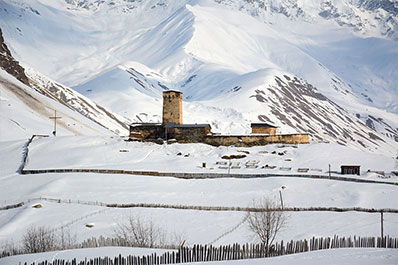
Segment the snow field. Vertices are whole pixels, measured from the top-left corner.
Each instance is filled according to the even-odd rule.
[[[109,208],[94,206],[62,204],[42,202],[43,208],[35,209],[29,204],[22,208],[0,213],[0,238],[2,245],[7,242],[19,243],[26,229],[32,226],[40,226],[44,225],[48,228],[52,228],[59,232],[61,228],[77,237],[78,242],[93,237],[112,237],[118,224],[126,222],[129,217],[136,217],[142,220],[150,220],[158,227],[167,234],[167,240],[173,240],[176,235],[186,240],[186,245],[201,244],[209,244],[225,233],[226,235],[212,244],[219,245],[236,243],[257,242],[250,232],[246,223],[233,230],[245,217],[246,212],[227,212],[162,209],[139,208],[125,209]],[[376,236],[380,234],[380,214],[374,214],[350,212],[346,213],[326,212],[290,212],[288,216],[288,223],[278,236],[277,240],[289,241],[293,240],[308,239],[314,236],[331,236],[335,235],[348,236]],[[384,214],[384,232],[392,237],[398,237],[397,223],[398,218],[397,214]],[[94,223],[94,228],[86,228],[87,223]]]
[[[287,188],[282,190],[284,205],[293,207],[330,206],[341,207],[398,208],[396,198],[397,188],[392,185],[372,184],[282,177],[272,178],[236,179],[231,178],[190,180],[164,177],[68,173],[57,174],[21,175],[16,174],[22,154],[23,141],[17,142],[1,142],[0,146],[2,162],[0,196],[1,205],[6,205],[41,197],[61,199],[113,203],[154,203],[178,205],[227,206],[249,206],[254,200],[266,197],[279,200],[279,191],[283,185]],[[376,165],[388,167],[386,157],[362,152],[350,148],[332,145],[319,144],[280,148],[276,145],[252,148],[214,147],[203,145],[183,144],[159,145],[148,143],[126,142],[121,139],[112,137],[55,137],[35,139],[31,144],[27,166],[31,168],[60,168],[64,167],[133,169],[158,170],[178,171],[183,172],[191,169],[198,172],[204,170],[197,166],[206,160],[209,166],[225,154],[236,154],[238,149],[249,151],[248,159],[255,160],[264,159],[261,151],[288,150],[284,156],[265,154],[272,160],[260,163],[276,163],[286,157],[292,158],[294,168],[309,163],[315,167],[321,167],[327,157],[320,155],[314,157],[313,153],[337,152],[333,159],[346,159],[350,157],[366,162],[368,166]],[[33,201],[23,207],[0,212],[0,242],[12,241],[18,242],[26,229],[32,225],[36,226],[45,225],[52,228],[59,228],[65,226],[81,240],[94,236],[111,236],[116,223],[127,218],[131,215],[153,220],[154,223],[170,233],[182,234],[190,244],[211,242],[219,236],[235,227],[245,216],[245,212],[226,212],[140,208],[126,209],[113,209],[96,206]],[[309,238],[313,236],[352,235],[379,235],[380,219],[379,214],[312,212],[289,213],[289,223],[278,239],[287,240]],[[217,241],[217,244],[254,241],[245,224],[236,230]],[[385,233],[394,236],[398,235],[397,224],[398,218],[397,214],[385,214]],[[30,207],[37,202],[43,203],[43,208],[37,209]],[[90,229],[84,226],[88,223],[95,223],[94,227]],[[242,169],[247,174],[257,170]],[[189,152],[189,157],[183,157]]]
[[[233,168],[230,173],[245,173],[249,174],[260,173],[297,173],[297,168],[309,168],[309,174],[326,174],[329,164],[331,164],[331,170],[340,172],[340,165],[352,164],[361,166],[361,172],[365,174],[368,169],[372,170],[383,171],[388,174],[397,166],[394,158],[387,155],[367,153],[356,149],[335,144],[317,143],[305,145],[286,145],[278,144],[248,148],[226,147],[214,147],[203,144],[166,144],[160,145],[152,143],[128,142],[118,137],[58,137],[56,138],[39,138],[34,140],[30,146],[29,159],[25,169],[76,168],[93,168],[137,170],[168,172],[192,172],[227,173],[227,169],[222,169],[217,162],[229,162],[220,158],[224,155],[240,154],[246,155],[244,159],[230,160],[236,167],[239,163],[240,168]],[[246,162],[257,162],[258,168],[246,168]],[[380,179],[373,174],[366,174],[360,178]],[[291,171],[281,171],[280,167],[291,167]],[[261,169],[265,165],[277,167],[274,169]],[[390,181],[398,181],[397,177],[391,176]],[[202,168],[202,163],[206,163],[206,168]]]
[[[142,248],[115,247],[114,247],[105,247],[101,248],[75,249],[71,250],[59,251],[23,255],[1,258],[0,261],[0,265],[17,264],[20,262],[23,264],[26,262],[30,264],[34,262],[40,262],[46,260],[51,261],[55,259],[61,259],[70,260],[75,258],[78,260],[84,260],[87,256],[88,260],[90,258],[103,257],[107,256],[112,257],[117,256],[120,254],[123,256],[134,255],[138,256],[145,255],[149,255],[153,253],[161,254],[171,250],[169,250]]]
[[[236,261],[213,262],[193,263],[187,263],[193,265],[197,264],[208,265],[221,265],[225,264],[238,265],[258,265],[262,264],[277,265],[293,265],[297,264],[316,265],[320,264],[329,265],[381,265],[379,264],[388,265],[395,265],[398,261],[398,255],[396,250],[372,249],[335,249],[331,250],[324,250],[313,252],[290,255],[278,257],[273,257],[265,259],[259,259]]]

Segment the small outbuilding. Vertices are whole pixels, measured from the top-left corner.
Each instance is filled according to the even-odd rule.
[[[358,165],[341,165],[341,174],[346,175],[344,174],[355,175],[360,175],[360,166]]]
[[[252,134],[264,134],[275,135],[276,133],[276,129],[277,127],[273,125],[266,123],[251,123]]]

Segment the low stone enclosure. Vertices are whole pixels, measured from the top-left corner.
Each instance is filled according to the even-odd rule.
[[[259,146],[263,145],[279,143],[286,144],[309,144],[309,134],[282,134],[278,135],[219,135],[213,135],[205,137],[203,143],[215,146],[227,146],[234,145],[237,147],[244,147]]]
[[[168,134],[168,137],[160,137],[165,133],[161,126],[157,127],[153,126],[150,130],[152,132],[148,134],[147,137],[138,137],[134,134],[130,134],[129,140],[134,141],[147,141],[162,144],[164,140],[171,140],[168,142],[187,143],[202,143],[214,146],[229,146],[233,145],[237,147],[245,147],[260,146],[270,144],[309,144],[309,134],[280,134],[276,135],[262,134],[240,135],[221,135],[200,133],[200,130],[205,130],[206,129],[201,127],[193,128],[180,128],[177,135],[175,132]],[[199,129],[199,133],[194,133],[193,131],[197,132]]]

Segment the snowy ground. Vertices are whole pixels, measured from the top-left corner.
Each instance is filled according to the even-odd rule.
[[[379,265],[395,265],[398,261],[398,253],[396,250],[368,249],[336,249],[334,250],[330,250],[305,253],[279,257],[275,257],[267,259],[258,259],[239,261],[235,261],[200,263],[188,263],[191,264],[220,265],[224,264],[239,265],[258,265],[262,264],[277,265],[293,265],[297,264],[314,265],[322,264],[325,265]]]
[[[214,262],[206,262],[186,263],[188,264],[221,265],[225,264],[248,265],[258,265],[262,264],[277,265],[293,265],[297,264],[314,265],[322,264],[329,265],[396,265],[398,261],[398,251],[387,249],[334,249],[332,250],[327,250],[276,257],[264,259],[255,259],[234,261]],[[24,255],[4,258],[0,260],[0,265],[16,264],[19,262],[30,262],[41,261],[45,259],[50,261],[54,258],[71,259],[76,257],[79,260],[87,256],[89,258],[108,256],[115,256],[119,254],[125,255],[148,254],[152,252],[162,253],[162,250],[127,248],[102,248],[100,249],[87,249],[71,250],[59,252],[51,252],[39,254]]]
[[[397,166],[394,158],[386,155],[368,153],[352,148],[334,144],[318,143],[306,145],[284,145],[280,144],[254,147],[250,148],[221,147],[214,147],[203,144],[182,144],[160,145],[151,143],[127,142],[117,137],[59,137],[55,138],[41,138],[35,139],[30,148],[29,159],[26,169],[73,168],[96,168],[174,172],[196,172],[227,173],[226,165],[216,164],[226,160],[220,159],[224,155],[247,155],[242,159],[232,160],[232,168],[231,173],[245,173],[249,174],[260,173],[297,173],[297,168],[309,168],[308,174],[325,174],[328,169],[328,164],[331,164],[331,170],[340,172],[340,165],[361,165],[362,178],[382,180],[398,181],[397,177],[392,176],[386,179],[377,177],[374,173],[367,174],[366,170],[384,171],[388,176]],[[257,165],[257,168],[245,168],[247,162]],[[264,165],[277,166],[273,169],[263,169]],[[206,168],[202,168],[202,163],[206,163]],[[292,168],[288,172],[284,168]],[[60,156],[60,150],[62,150],[62,156]]]
[[[51,261],[55,259],[60,259],[71,260],[75,258],[79,261],[87,258],[106,257],[104,256],[113,257],[120,255],[125,256],[131,255],[138,256],[149,255],[153,253],[162,254],[169,250],[142,248],[113,247],[102,247],[104,248],[79,249],[60,251],[49,252],[36,254],[20,255],[12,257],[8,257],[0,259],[0,265],[18,264],[20,261],[21,263],[28,262],[26,263],[40,262],[46,260]]]
[[[150,203],[221,206],[248,206],[254,200],[265,196],[279,200],[279,191],[284,185],[283,198],[286,206],[320,206],[386,208],[398,208],[397,187],[393,185],[360,183],[324,180],[276,177],[271,178],[236,179],[232,178],[190,180],[162,177],[68,173],[57,174],[21,175],[15,173],[20,165],[24,141],[0,142],[1,175],[0,204],[5,205],[40,197],[113,203]],[[227,172],[215,164],[223,154],[244,154],[240,150],[249,151],[248,157],[242,160],[258,160],[260,165],[292,166],[292,171],[300,167],[327,169],[328,160],[336,171],[341,163],[358,163],[367,168],[389,171],[394,168],[393,158],[361,152],[350,148],[333,145],[319,144],[280,148],[276,145],[250,148],[216,147],[190,144],[159,145],[148,143],[126,142],[118,138],[104,137],[58,137],[35,139],[31,145],[27,167],[32,169],[55,168],[105,168],[191,172]],[[0,212],[0,242],[19,242],[27,227],[43,225],[57,229],[64,226],[81,241],[93,236],[112,236],[114,226],[131,216],[137,216],[152,221],[170,234],[178,234],[187,240],[187,244],[209,243],[241,222],[245,216],[245,212],[208,212],[189,210],[157,209],[113,209],[97,206],[43,202],[43,208],[37,209],[31,207],[37,200],[22,207]],[[288,226],[277,238],[285,240],[309,238],[313,236],[352,235],[379,235],[380,215],[363,213],[323,213],[301,212],[290,214]],[[245,223],[235,231],[218,240],[215,244],[255,242]],[[385,213],[384,231],[391,236],[398,236],[398,215]],[[239,173],[259,173],[267,170],[240,168]],[[288,152],[284,155],[272,154],[272,150]],[[202,162],[207,162],[207,169],[200,168]],[[84,227],[88,223],[95,223],[94,228]],[[293,161],[284,161],[287,157]]]

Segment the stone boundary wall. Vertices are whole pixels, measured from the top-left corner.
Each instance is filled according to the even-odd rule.
[[[29,148],[30,145],[35,137],[50,137],[47,135],[32,135],[32,137],[28,139],[28,140],[25,145],[24,144],[23,151],[22,162],[17,172],[17,173],[22,174],[25,166],[28,160]]]
[[[227,146],[234,145],[237,147],[245,147],[258,146],[270,144],[277,144],[275,143],[284,144],[309,144],[309,134],[282,134],[278,135],[218,135],[206,136],[203,143],[215,146]]]
[[[398,187],[398,182],[392,182],[372,180],[355,178],[344,177],[340,177],[324,175],[288,174],[236,174],[214,173],[193,173],[171,172],[145,171],[126,170],[108,169],[39,169],[27,170],[23,169],[21,174],[37,174],[60,173],[88,173],[111,174],[143,175],[144,176],[171,177],[179,178],[184,179],[202,179],[225,178],[240,178],[245,179],[258,178],[281,177],[293,177],[302,178],[321,179],[342,181],[362,183],[387,184],[392,185],[397,185]]]

